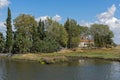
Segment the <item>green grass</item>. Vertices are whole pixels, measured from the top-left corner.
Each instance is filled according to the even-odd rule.
[[[57,61],[65,61],[67,57],[74,57],[74,58],[78,57],[82,58],[80,57],[87,58],[91,58],[106,59],[120,61],[120,48],[114,48],[112,49],[102,49],[88,50],[83,50],[82,52],[76,51],[64,53],[56,53],[58,52],[52,53],[43,53],[31,54],[33,53],[27,54],[18,54],[11,57],[12,59],[16,59],[29,60],[33,60],[38,61],[42,63],[44,63],[43,60],[43,59],[49,61],[54,62],[54,60]]]
[[[119,59],[120,61],[120,50],[116,49],[105,50],[101,49],[100,50],[96,49],[98,50],[85,50],[84,52],[80,53],[79,52],[75,53],[71,53],[68,55],[66,56],[70,56],[81,57],[88,57],[93,58],[91,57],[98,58],[111,59]]]

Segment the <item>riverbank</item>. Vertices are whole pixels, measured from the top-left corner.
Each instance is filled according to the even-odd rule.
[[[58,63],[69,62],[75,60],[77,60],[81,58],[97,59],[103,59],[116,61],[120,61],[120,48],[114,48],[110,49],[101,49],[87,50],[83,50],[79,49],[75,50],[66,50],[58,52],[52,53],[45,53],[31,54],[33,53],[25,54],[18,54],[14,55],[11,57],[12,59],[27,60],[32,60],[40,62],[41,64],[45,64]]]
[[[22,54],[15,54],[11,56],[6,56],[10,59],[15,60],[21,60],[32,61],[36,61],[40,63],[41,64],[50,64],[59,63],[70,62],[74,60],[78,60],[82,58],[83,60],[83,58],[86,59],[100,59],[109,60],[116,61],[120,61],[120,48],[116,47],[117,48],[107,49],[96,49],[90,50],[92,49],[88,50],[89,49],[85,50],[78,49],[70,50],[64,50],[59,52],[51,53],[38,53],[34,54],[36,53],[32,54],[34,53]]]

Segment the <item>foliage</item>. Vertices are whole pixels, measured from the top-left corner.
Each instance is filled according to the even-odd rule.
[[[52,37],[54,37],[54,39],[58,42],[61,47],[66,47],[68,39],[68,35],[64,27],[59,23],[50,19],[48,19],[48,22],[49,26],[48,24],[49,28],[48,26],[47,31],[50,35],[51,34]]]
[[[34,18],[34,17],[29,15],[23,14],[19,15],[15,20],[14,18],[14,25],[16,29],[16,33],[15,31],[16,35],[15,34],[16,37],[15,38],[14,45],[16,45],[18,52],[19,53],[23,53],[30,52],[30,48],[32,47],[32,36],[33,28],[32,30],[33,26],[36,26],[37,24],[37,23]]]
[[[79,32],[80,34],[79,27],[76,21],[72,19],[67,19],[67,20],[64,25],[65,28],[68,34],[68,38],[67,47],[70,48],[78,47],[78,45],[80,41],[80,36]]]
[[[112,31],[111,31],[107,25],[99,24],[95,24],[91,26],[91,34],[94,38],[95,46],[98,47],[111,47],[113,43],[113,39],[112,41],[113,36],[114,36]]]
[[[32,45],[30,41],[29,39],[28,41],[28,38],[23,36],[22,33],[17,33],[15,38],[13,39],[15,39],[13,47],[13,53],[25,53],[30,52],[30,49]]]
[[[0,33],[0,50],[2,53],[5,49],[5,51],[11,53],[12,50],[12,53],[26,53],[31,52],[36,53],[43,52],[47,53],[54,52],[66,47],[69,48],[77,48],[80,41],[80,37],[83,36],[93,39],[94,39],[95,46],[96,48],[105,47],[109,48],[110,47],[114,45],[116,45],[115,44],[112,39],[114,36],[113,32],[109,29],[109,26],[101,24],[94,24],[90,27],[87,27],[78,25],[76,21],[72,19],[67,19],[65,23],[64,22],[64,26],[58,22],[55,21],[50,18],[44,21],[40,20],[38,23],[33,16],[26,14],[21,14],[14,19],[13,21],[15,29],[14,33],[12,30],[11,19],[11,12],[9,8],[8,9],[8,15],[6,21],[6,25],[7,29],[6,34],[6,41],[5,41],[2,33]]]
[[[40,41],[38,34],[37,27],[33,26],[32,39],[32,43],[31,52],[35,52],[39,51],[38,47],[40,47],[39,41]]]
[[[44,41],[41,39],[45,39],[42,37],[40,37],[46,34],[40,34],[39,29],[38,27],[40,26],[36,27],[33,26],[32,40],[32,45],[31,52],[42,52],[43,51]]]
[[[4,38],[2,33],[0,33],[0,52],[4,52],[5,42]]]
[[[58,50],[59,49],[59,45],[56,41],[52,36],[49,35],[51,34],[47,34],[46,38],[44,40],[42,48],[43,48],[43,52],[54,52]]]
[[[80,32],[80,36],[86,36],[90,35],[90,29],[89,28],[85,26],[80,26],[79,24],[79,26],[80,30],[79,28]]]
[[[43,40],[45,36],[45,29],[44,22],[40,20],[38,26],[37,30],[39,38],[41,39],[39,40]]]
[[[11,53],[13,42],[13,35],[11,21],[11,11],[9,7],[8,9],[8,15],[6,21],[6,25],[7,29],[6,34],[6,52],[7,52]]]

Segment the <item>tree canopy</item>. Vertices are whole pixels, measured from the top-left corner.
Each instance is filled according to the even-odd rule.
[[[109,47],[113,44],[113,40],[112,39],[114,36],[113,32],[111,31],[107,25],[99,24],[93,24],[90,29],[91,30],[91,34],[94,38],[95,46],[98,47]]]
[[[6,21],[6,24],[5,24],[7,28],[6,35],[6,45],[5,48],[7,49],[5,49],[7,53],[11,53],[13,42],[13,34],[11,20],[11,11],[9,7],[8,8],[8,13]]]
[[[64,25],[65,28],[68,34],[68,36],[67,47],[70,48],[78,47],[78,45],[80,41],[80,33],[79,35],[80,32],[79,27],[76,21],[72,19],[67,19],[67,20]]]
[[[100,48],[105,47],[107,48],[113,46],[114,43],[113,40],[114,35],[112,31],[110,30],[108,25],[98,24],[94,24],[89,27],[79,25],[74,19],[67,19],[64,24],[62,24],[56,21],[51,18],[47,18],[47,20],[40,20],[37,22],[33,16],[28,14],[21,14],[14,19],[13,22],[15,29],[13,33],[12,29],[11,12],[10,8],[8,8],[7,18],[6,20],[6,24],[5,24],[7,29],[6,33],[6,37],[5,39],[2,33],[0,33],[0,50],[1,52],[14,53],[40,53],[44,52],[45,53],[54,52],[64,48],[76,48],[80,44],[80,40],[81,36],[91,38],[91,40],[94,40],[94,45],[92,45],[93,47]]]

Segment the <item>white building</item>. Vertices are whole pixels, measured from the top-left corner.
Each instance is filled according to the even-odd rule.
[[[94,45],[94,40],[89,40],[89,39],[85,37],[81,37],[80,42],[78,46],[78,47],[82,48],[86,48]]]

